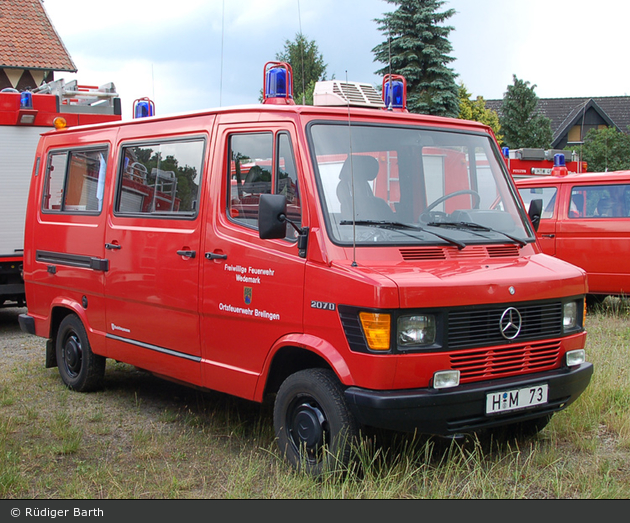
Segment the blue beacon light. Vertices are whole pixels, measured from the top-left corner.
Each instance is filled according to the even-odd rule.
[[[32,93],[28,91],[24,91],[21,93],[20,102],[20,108],[25,109],[32,109],[33,107]]]
[[[389,74],[384,77],[382,86],[383,98],[385,109],[390,110],[407,111],[406,103],[406,92],[407,88],[406,81],[404,77],[400,75],[393,75]]]
[[[565,155],[560,153],[554,155],[554,167],[565,167],[566,165]]]
[[[568,169],[566,166],[565,155],[560,153],[554,155],[554,166],[551,171],[552,176],[557,176],[559,177],[568,175]]]
[[[403,99],[403,82],[398,80],[394,80],[396,81],[386,82],[385,100],[385,104],[389,109],[389,107],[396,108],[404,108]]]
[[[264,92],[264,103],[275,104],[293,104],[292,68],[289,64],[282,62],[270,62],[265,65]]]
[[[154,116],[155,112],[155,106],[153,102],[148,98],[142,98],[134,101],[134,119]]]

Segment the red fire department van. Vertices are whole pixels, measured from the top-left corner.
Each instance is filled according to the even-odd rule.
[[[36,148],[41,134],[52,129],[55,118],[64,118],[69,125],[75,125],[121,120],[120,100],[112,83],[98,87],[79,85],[74,81],[67,83],[62,79],[47,83],[32,91],[19,92],[15,89],[7,88],[0,91],[0,306],[24,306],[25,296],[22,274],[24,239],[24,227],[28,194]]]
[[[587,281],[583,270],[540,252],[533,229],[490,129],[478,123],[410,114],[405,109],[404,81],[388,77],[384,81],[385,102],[371,85],[333,81],[317,85],[314,107],[294,105],[290,91],[290,66],[274,62],[265,66],[265,104],[53,131],[43,135],[37,151],[28,206],[24,268],[29,312],[20,317],[21,329],[47,339],[46,365],[57,366],[65,384],[78,391],[92,390],[102,385],[107,358],[126,362],[161,377],[259,402],[274,396],[274,423],[280,449],[292,464],[316,474],[331,465],[330,455],[344,463],[350,459],[350,443],[364,426],[450,436],[509,425],[530,433],[540,430],[555,412],[568,407],[587,387],[594,368],[585,359],[584,299]]]
[[[539,242],[543,252],[567,261],[582,268],[587,272],[589,293],[588,301],[594,304],[600,302],[607,296],[627,296],[630,292],[630,172],[615,172],[578,174],[525,178],[515,181],[526,206],[533,199],[543,199],[543,206],[538,233]]]

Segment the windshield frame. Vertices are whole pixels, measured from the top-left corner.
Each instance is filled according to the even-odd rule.
[[[492,174],[495,183],[503,183],[506,195],[498,194],[494,201],[498,201],[502,198],[509,197],[514,208],[512,213],[507,213],[515,219],[516,227],[521,226],[524,234],[516,234],[517,238],[512,238],[503,231],[496,231],[496,237],[485,237],[477,231],[464,226],[459,230],[468,231],[464,245],[481,245],[515,243],[520,247],[536,241],[536,235],[521,200],[517,189],[508,171],[496,141],[486,132],[469,129],[445,126],[434,126],[421,122],[414,124],[407,121],[396,124],[365,120],[312,119],[305,127],[311,162],[319,195],[322,214],[329,239],[336,245],[343,246],[393,247],[444,246],[456,244],[461,241],[461,237],[447,238],[439,238],[450,234],[450,228],[437,227],[433,230],[423,230],[428,224],[419,222],[414,235],[413,227],[405,227],[399,241],[362,240],[356,233],[356,224],[351,239],[341,239],[335,234],[334,225],[338,227],[342,220],[333,225],[329,212],[328,204],[318,157],[313,128],[317,126],[325,126],[346,127],[351,134],[353,129],[364,128],[381,128],[393,130],[414,131],[420,133],[431,133],[466,136],[472,139],[481,138],[480,143],[489,160],[493,158],[494,166],[489,168],[498,171]],[[374,228],[381,229],[395,228],[398,220],[390,221],[374,220]],[[356,154],[349,143],[343,154]],[[418,148],[431,147],[428,143]],[[361,221],[355,216],[354,222]],[[364,220],[363,226],[369,226]],[[499,177],[503,182],[496,182]]]

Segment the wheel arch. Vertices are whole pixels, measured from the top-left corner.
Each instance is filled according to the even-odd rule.
[[[343,385],[350,385],[354,383],[346,362],[333,345],[319,338],[308,335],[295,335],[286,337],[276,343],[269,354],[256,388],[255,397],[256,401],[262,401],[267,395],[276,393],[280,386],[287,377],[296,372],[310,368],[320,368],[332,370]]]
[[[61,323],[65,317],[73,313],[78,316],[80,320],[83,324],[87,332],[90,330],[84,310],[79,304],[68,300],[61,300],[52,304],[50,318],[48,337],[51,340],[55,340]]]

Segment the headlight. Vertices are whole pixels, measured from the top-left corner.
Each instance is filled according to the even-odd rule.
[[[411,316],[403,316],[398,319],[397,330],[397,337],[398,345],[404,347],[412,347],[429,346],[434,344],[436,340],[436,320],[434,315],[413,315]]]
[[[563,327],[565,331],[573,329],[577,326],[578,316],[578,308],[576,302],[570,302],[564,304],[563,313]]]

